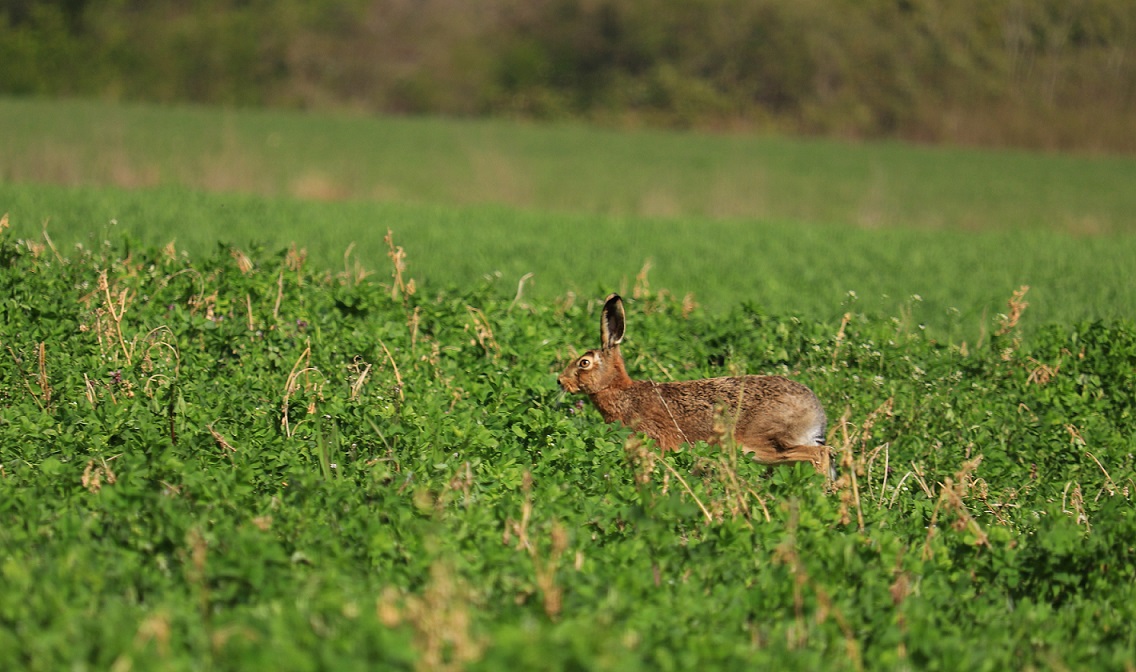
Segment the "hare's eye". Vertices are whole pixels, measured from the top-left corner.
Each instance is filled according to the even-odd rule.
[[[580,359],[578,363],[579,368],[584,369],[588,369],[592,364],[591,360],[585,357]]]

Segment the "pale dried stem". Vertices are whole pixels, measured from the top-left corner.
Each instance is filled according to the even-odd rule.
[[[381,339],[379,342],[391,365],[396,379],[396,383],[400,401],[405,399],[403,388],[403,382],[397,365],[393,357],[384,342]]]
[[[49,383],[46,365],[45,342],[40,342],[38,346],[38,369],[37,381],[44,399],[44,405],[50,407],[52,398],[52,391]]]
[[[518,539],[515,549],[526,551],[532,563],[537,585],[541,592],[545,611],[550,618],[557,619],[562,607],[562,590],[555,582],[555,575],[568,544],[567,532],[556,520],[552,521],[550,533],[551,539],[551,549],[547,560],[542,559],[536,544],[531,539],[528,528],[533,509],[531,492],[532,484],[531,472],[526,471],[523,476],[522,483],[523,498],[521,508],[521,521],[507,521],[503,542],[507,544],[511,534],[516,534]]]
[[[306,365],[302,367],[300,366],[305,363],[310,364],[310,358],[311,350],[310,339],[305,348],[295,362],[287,379],[283,396],[282,411],[282,426],[285,431],[286,436],[291,437],[292,431],[289,421],[289,401],[292,394],[297,389],[296,382],[299,375],[312,369]]]
[[[214,428],[212,424],[208,424],[207,428],[218,446],[220,448],[225,452],[224,454],[229,458],[231,463],[236,464],[232,454],[237,452],[235,448],[218,432]]]
[[[530,272],[523,275],[519,280],[516,294],[507,312],[511,312],[514,307],[519,303],[522,297],[525,282],[535,275],[531,272]]]
[[[42,411],[46,410],[46,406],[41,396],[46,396],[49,403],[51,394],[44,394],[44,385],[46,382],[46,369],[41,367],[41,373],[37,382],[41,389],[38,394],[33,388],[30,379],[31,377],[22,365],[19,357],[10,346],[5,346],[13,360],[13,361],[21,375],[21,379],[33,399]],[[41,342],[40,357],[40,366],[44,367],[42,356],[42,344]]]
[[[1106,480],[1106,484],[1105,488],[1109,491],[1110,496],[1116,494],[1118,488],[1108,472],[1101,463],[1091,452],[1086,450],[1086,455],[1095,462],[1104,475]]]
[[[851,319],[851,312],[846,312],[843,316],[841,324],[835,338],[835,343],[833,351],[832,365],[835,369],[838,357],[838,353],[845,338],[845,330]]]
[[[47,227],[50,220],[44,220],[42,227],[42,236],[48,246],[51,250],[59,264],[65,264],[66,260],[60,255],[47,231]]]
[[[282,302],[283,294],[283,288],[284,274],[282,269],[279,273],[277,283],[277,294],[274,305],[273,312],[273,322],[279,322],[279,310]]]
[[[98,285],[104,294],[105,304],[114,324],[115,333],[128,365],[132,365],[132,353],[127,347],[123,336],[121,323],[124,316],[127,302],[128,290],[124,289],[119,296],[117,309],[111,294],[106,272],[104,269],[100,274]]]
[[[86,373],[83,374],[84,380],[84,392],[87,399],[93,408],[96,406],[96,395],[94,382],[90,380]]]
[[[659,460],[663,465],[680,483],[686,491],[692,498],[701,510],[706,519],[707,524],[713,524],[713,518],[709,511],[679,472],[665,460]]]
[[[350,395],[349,399],[353,401],[358,399],[364,384],[372,368],[371,363],[366,363],[366,364],[362,371],[358,373],[355,381],[351,384],[350,391]]]

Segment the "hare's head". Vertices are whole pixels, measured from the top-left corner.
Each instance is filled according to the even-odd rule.
[[[601,316],[601,348],[587,351],[568,365],[558,379],[561,388],[570,393],[583,392],[587,394],[593,394],[608,388],[614,382],[627,378],[619,346],[623,338],[625,325],[625,315],[621,298],[616,294],[612,294],[607,297]]]

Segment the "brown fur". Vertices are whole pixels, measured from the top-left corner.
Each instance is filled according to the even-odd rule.
[[[608,297],[601,322],[601,349],[589,350],[570,364],[558,378],[561,388],[570,393],[582,392],[589,397],[606,422],[618,422],[650,436],[662,450],[673,450],[685,443],[700,441],[719,443],[722,430],[714,428],[733,425],[733,437],[743,451],[750,453],[755,461],[765,464],[807,461],[823,473],[833,474],[829,448],[824,445],[825,415],[818,399],[808,387],[780,376],[761,376],[727,377],[675,382],[633,381],[628,374],[619,348],[625,321],[620,297],[614,294]]]

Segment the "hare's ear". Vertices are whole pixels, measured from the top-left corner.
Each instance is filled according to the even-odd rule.
[[[607,297],[601,316],[601,344],[603,349],[610,349],[620,344],[624,336],[625,324],[625,314],[621,298],[618,294],[613,293]]]

